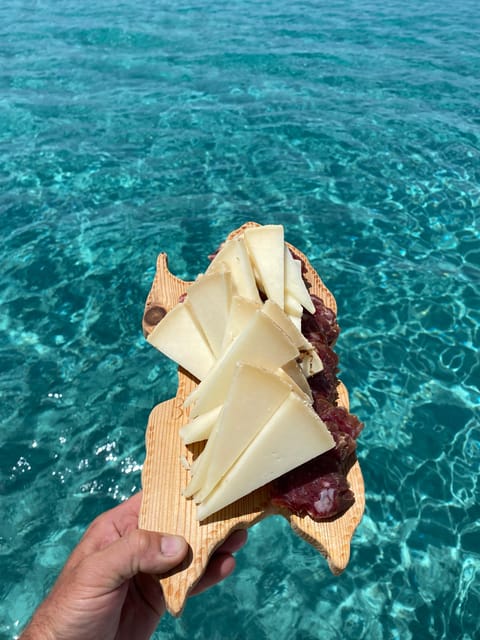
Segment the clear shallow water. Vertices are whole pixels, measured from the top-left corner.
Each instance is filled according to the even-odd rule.
[[[175,393],[175,369],[142,341],[140,322],[158,251],[168,251],[173,272],[188,279],[206,268],[206,255],[233,229],[249,219],[285,224],[287,239],[306,253],[337,298],[342,332],[338,345],[343,379],[351,391],[352,408],[367,425],[358,447],[367,490],[367,512],[353,540],[351,562],[343,575],[334,579],[320,556],[292,534],[279,518],[254,527],[233,578],[189,602],[181,620],[165,618],[157,635],[163,638],[370,638],[476,638],[480,608],[478,471],[480,462],[478,340],[480,261],[479,21],[476,3],[347,3],[187,2],[141,6],[131,1],[101,2],[3,2],[0,8],[0,213],[3,241],[0,257],[0,394],[1,596],[0,637],[14,638],[44,594],[80,534],[95,515],[138,490],[144,453],[144,430],[151,407]]]

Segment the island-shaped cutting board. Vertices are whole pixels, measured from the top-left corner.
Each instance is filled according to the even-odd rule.
[[[356,501],[342,516],[326,521],[316,522],[308,516],[299,517],[286,510],[270,505],[268,488],[262,487],[199,523],[195,518],[195,501],[183,497],[182,492],[189,480],[188,466],[199,454],[204,446],[201,442],[185,447],[179,435],[179,428],[188,422],[188,410],[183,407],[185,399],[198,384],[188,372],[179,367],[177,392],[175,397],[156,406],[150,414],[146,434],[146,457],[142,472],[143,497],[139,522],[140,529],[183,535],[190,546],[189,554],[183,563],[168,575],[159,577],[168,610],[173,616],[180,616],[189,593],[201,577],[212,554],[235,529],[250,527],[271,514],[280,514],[288,520],[293,531],[317,549],[326,559],[331,571],[335,574],[341,573],[349,562],[351,538],[363,515],[365,504],[364,485],[360,467],[356,459],[351,460],[347,477]],[[161,253],[157,260],[156,274],[146,301],[143,319],[143,331],[146,336],[188,289],[189,284],[170,273],[166,253]],[[304,276],[310,286],[310,292],[316,295],[336,313],[337,309],[336,301],[304,255],[297,248],[287,244],[304,263],[306,270]],[[340,382],[338,404],[349,409],[348,391]],[[250,221],[230,234],[229,239],[241,234],[245,228],[257,225]]]

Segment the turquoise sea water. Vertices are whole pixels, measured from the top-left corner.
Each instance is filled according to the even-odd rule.
[[[338,344],[342,379],[350,389],[352,409],[367,424],[358,445],[366,486],[367,512],[353,540],[350,564],[342,576],[332,577],[323,558],[290,531],[284,520],[273,518],[253,527],[233,577],[189,603],[182,618],[165,617],[155,638],[358,640],[436,638],[470,640],[480,637],[479,431],[480,137],[480,15],[475,0],[286,2],[181,0],[177,2],[6,0],[0,4],[0,216],[3,240],[0,255],[0,484],[1,524],[0,638],[14,639],[46,591],[92,517],[138,490],[144,454],[144,432],[151,407],[176,393],[175,368],[143,341],[141,319],[158,252],[167,251],[173,272],[189,279],[206,268],[206,257],[230,231],[248,220],[284,224],[287,239],[306,253],[338,300],[341,334]]]

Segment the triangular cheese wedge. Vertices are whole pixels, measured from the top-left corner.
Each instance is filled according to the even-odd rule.
[[[261,308],[261,303],[252,301],[239,296],[233,296],[231,303],[229,316],[226,325],[223,343],[222,346],[222,352],[226,350],[234,340],[245,328],[257,310]]]
[[[284,301],[284,309],[286,313],[290,316],[301,319],[303,312],[303,308],[300,302],[295,298],[286,290]]]
[[[202,456],[208,451],[208,467],[205,479],[199,492],[195,497],[196,501],[200,501],[210,492],[259,432],[290,394],[292,387],[288,382],[271,372],[241,363],[238,365],[221,414],[207,442]]]
[[[279,305],[272,300],[268,299],[265,302],[262,308],[262,312],[269,316],[289,336],[299,350],[300,351],[309,351],[313,349],[312,345],[292,322],[290,318]]]
[[[186,498],[190,498],[200,491],[205,481],[211,459],[211,450],[206,446],[200,455],[195,459],[194,464],[191,469],[191,475],[189,483],[185,488],[182,493]]]
[[[222,351],[223,340],[230,309],[232,285],[230,272],[221,271],[209,274],[202,275],[187,289],[187,298],[190,302],[193,313],[204,333],[215,358],[219,357]]]
[[[295,393],[291,392],[286,400],[213,490],[197,507],[197,519],[202,520],[263,485],[330,449],[334,446],[334,441],[326,426],[312,408],[301,400]]]
[[[274,371],[299,355],[298,350],[288,336],[267,316],[260,311],[256,311],[253,317],[244,330],[234,341],[229,348],[216,363],[208,375],[188,397],[185,402],[186,407],[193,403],[190,414],[193,418],[214,408],[224,403],[238,362],[249,364]]]
[[[147,337],[148,342],[185,369],[198,379],[202,380],[215,364],[215,358],[210,348],[203,332],[195,320],[190,303],[186,300],[170,310]]]
[[[311,351],[303,352],[300,353],[299,363],[304,375],[308,378],[323,370],[323,363],[318,354],[313,348]]]
[[[284,305],[284,309],[287,314],[292,322],[297,328],[301,332],[301,327],[303,311],[303,308],[300,302],[298,302],[287,290],[285,293]]]
[[[287,363],[282,367],[282,371],[293,381],[308,399],[309,403],[313,401],[312,393],[306,377],[302,369],[296,360],[293,360]]]
[[[285,288],[285,293],[293,298],[312,314],[315,312],[315,308],[302,276],[302,266],[300,261],[294,258],[286,245],[285,246],[285,280],[284,284]]]
[[[268,299],[265,302],[262,308],[262,312],[269,316],[275,322],[285,331],[300,351],[300,357],[301,367],[306,377],[310,377],[323,369],[323,364],[312,344],[306,339],[298,328],[293,323],[288,315],[273,301]]]
[[[260,298],[248,253],[245,246],[243,238],[239,237],[228,241],[224,244],[207,269],[205,273],[210,274],[227,270],[231,273],[232,281],[233,293],[241,296],[249,300],[260,302]]]
[[[264,226],[245,229],[244,234],[245,243],[249,254],[259,278],[259,287],[263,290],[267,297],[274,301],[283,309],[284,307],[284,259],[285,255],[284,242],[284,233],[283,226],[279,225],[266,225]]]
[[[283,368],[279,368],[275,371],[275,375],[285,382],[290,386],[291,390],[295,392],[302,400],[310,404],[312,403],[310,395],[306,393],[302,389],[285,371]]]
[[[179,434],[185,444],[189,444],[208,439],[223,406],[219,406],[206,413],[200,415],[195,418],[180,428]]]

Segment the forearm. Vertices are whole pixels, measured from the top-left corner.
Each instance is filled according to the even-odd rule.
[[[60,636],[56,633],[53,617],[49,612],[50,604],[48,597],[38,608],[35,612],[20,636],[18,640],[59,640]]]

